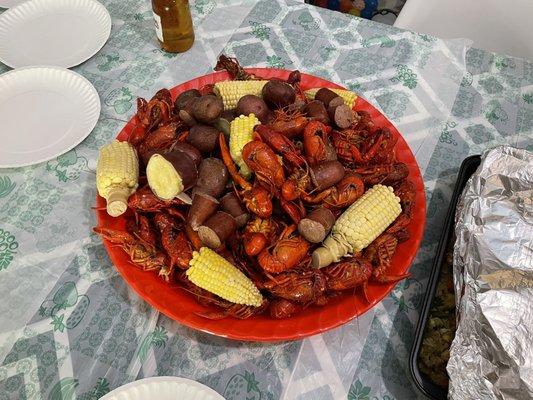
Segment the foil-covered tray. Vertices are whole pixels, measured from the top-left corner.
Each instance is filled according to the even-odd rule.
[[[442,285],[448,285],[447,281],[443,283],[443,279],[453,280],[447,277],[452,273],[442,269],[451,268],[447,264],[448,252],[453,250],[455,215],[456,207],[462,192],[468,180],[479,166],[481,159],[478,154],[465,159],[460,168],[448,210],[432,267],[416,330],[413,344],[410,355],[410,369],[412,378],[419,390],[428,397],[435,400],[445,400],[447,396],[447,385],[439,384],[434,377],[427,374],[427,369],[431,367],[424,362],[424,353],[432,352],[429,342],[432,328],[428,326],[440,299],[436,300],[437,289]],[[433,374],[446,375],[446,367],[444,363],[441,371],[435,370],[440,367],[434,366]],[[454,315],[454,302],[449,310]]]
[[[450,358],[447,368],[450,378],[449,399],[489,399],[524,400],[533,398],[533,153],[507,146],[502,146],[486,151],[483,156],[480,167],[467,184],[457,208],[455,233],[457,238],[454,249],[454,279],[458,324],[456,334],[450,350]]]

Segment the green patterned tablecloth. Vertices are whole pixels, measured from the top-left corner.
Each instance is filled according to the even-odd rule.
[[[180,56],[161,52],[155,41],[150,3],[145,0],[103,0],[113,19],[112,35],[104,48],[92,59],[73,69],[92,81],[103,101],[100,121],[89,137],[73,150],[49,162],[26,168],[0,171],[0,399],[95,399],[126,382],[153,375],[174,375],[195,379],[212,387],[228,399],[329,399],[372,400],[411,399],[419,397],[408,375],[408,355],[437,240],[460,163],[467,156],[502,143],[533,148],[533,63],[467,48],[467,41],[445,41],[294,2],[276,1],[197,0],[193,5],[197,41],[192,50]],[[154,311],[128,287],[114,269],[98,237],[90,232],[94,225],[95,169],[98,148],[112,139],[135,111],[135,96],[148,97],[161,87],[170,87],[211,70],[220,51],[238,57],[244,65],[295,68],[344,84],[377,105],[396,125],[412,147],[424,174],[428,204],[427,228],[423,244],[411,271],[413,277],[399,284],[389,296],[365,315],[336,330],[302,341],[277,344],[240,343],[186,329]],[[0,73],[9,70],[0,63]]]

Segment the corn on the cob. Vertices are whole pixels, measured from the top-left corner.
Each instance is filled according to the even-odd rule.
[[[313,266],[319,269],[333,262],[339,261],[341,257],[361,251],[377,238],[401,213],[400,199],[394,193],[392,187],[378,184],[369,189],[366,193],[346,210],[337,220],[330,234],[324,241],[321,247],[313,251]]]
[[[186,273],[190,281],[201,288],[206,290],[232,303],[259,307],[263,301],[262,295],[252,281],[227,260],[212,250],[206,247],[202,247],[199,252],[195,251],[189,264],[190,266]]]
[[[260,123],[256,116],[253,113],[248,116],[242,115],[232,121],[230,125],[230,132],[229,145],[231,157],[239,167],[240,172],[245,178],[249,178],[251,175],[251,171],[242,158],[242,150],[246,144],[253,140],[253,135],[254,127]]]
[[[107,210],[108,214],[114,217],[121,215],[126,211],[127,207],[128,197],[134,192],[138,185],[139,169],[139,165],[137,155],[135,149],[127,142],[120,142],[116,140],[110,144],[106,145],[101,148],[97,164],[96,183],[99,195],[107,200]]]
[[[263,80],[247,80],[245,81],[224,81],[215,83],[214,92],[222,99],[224,106],[224,110],[235,109],[240,98],[246,95],[255,95],[261,98],[263,86],[269,81]]]
[[[353,92],[348,90],[342,89],[330,89],[338,95],[343,99],[345,104],[349,106],[352,109],[358,96]],[[320,88],[313,88],[315,89],[310,89],[305,92],[307,97],[311,99],[314,99],[316,94],[319,89]]]

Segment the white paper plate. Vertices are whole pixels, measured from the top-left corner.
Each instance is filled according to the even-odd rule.
[[[25,166],[49,160],[73,148],[89,135],[97,123],[100,112],[100,100],[97,92],[90,82],[79,74],[66,69],[54,67],[27,67],[8,72],[0,76],[0,168]]]
[[[78,65],[95,55],[102,47],[109,37],[111,28],[111,18],[105,7],[95,0],[31,0],[14,7],[0,15],[0,61],[11,67],[16,68],[25,66],[46,65],[68,68]]]
[[[188,379],[175,377],[153,377],[140,380],[127,384],[112,391],[99,400],[225,400],[222,396],[212,389],[197,382]]]
[[[13,7],[22,3],[27,0],[0,0],[0,8],[8,8]]]

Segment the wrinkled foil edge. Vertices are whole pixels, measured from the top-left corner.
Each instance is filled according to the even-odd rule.
[[[451,347],[447,370],[450,377],[449,399],[499,399],[524,400],[533,398],[533,153],[508,146],[501,146],[484,152],[480,167],[467,183],[457,207],[456,214],[454,257],[454,282],[456,298],[457,332]]]

